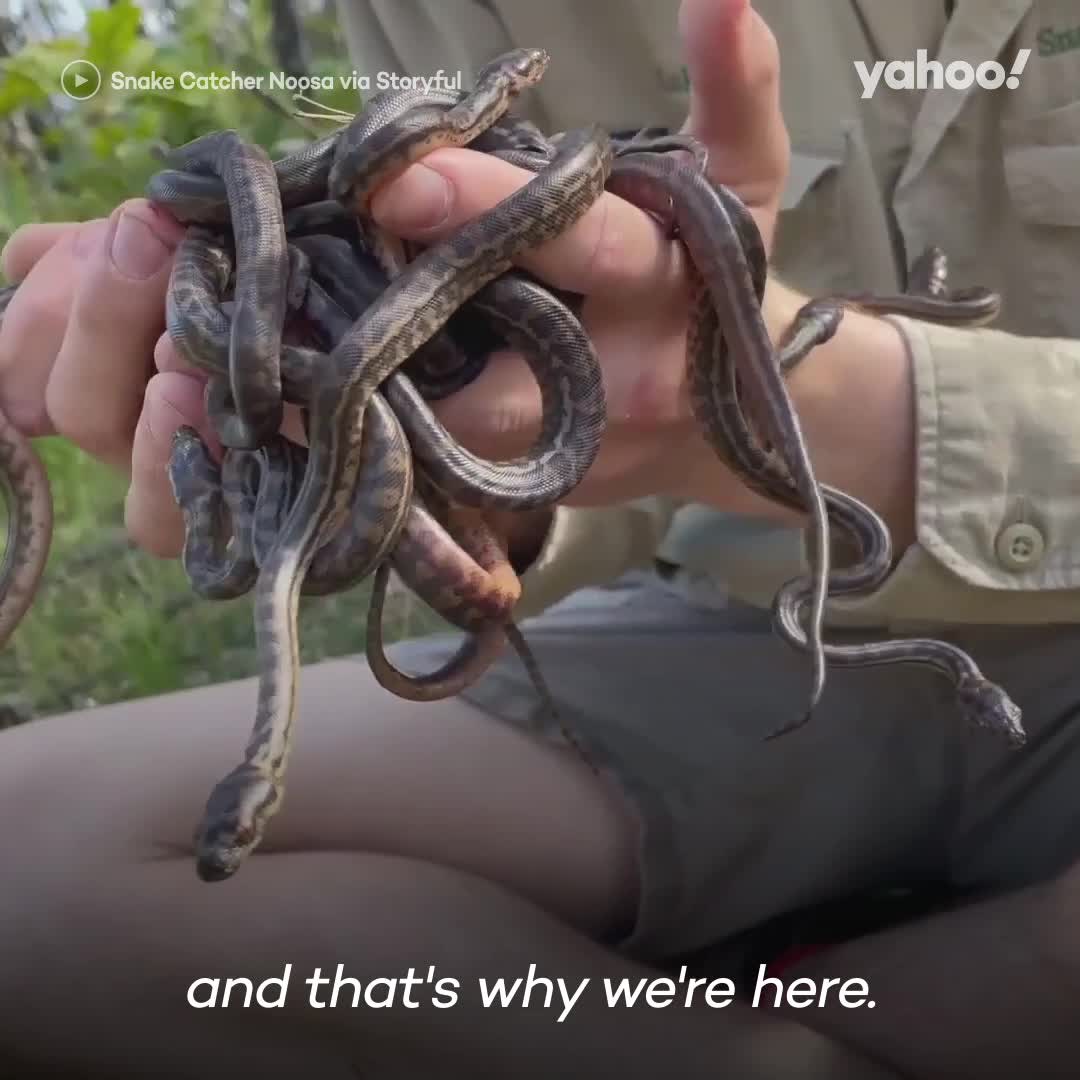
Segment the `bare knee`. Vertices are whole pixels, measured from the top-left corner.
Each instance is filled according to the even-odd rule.
[[[457,700],[421,705],[398,701],[377,687],[363,663],[340,661],[304,669],[299,711],[282,812],[270,822],[260,852],[283,853],[333,850],[398,855],[454,867],[501,884],[587,931],[608,934],[625,929],[637,906],[637,824],[614,784],[596,777],[580,760]],[[0,775],[0,823],[21,823],[0,842],[17,859],[138,861],[191,857],[193,835],[214,785],[238,762],[250,732],[256,687],[252,680],[37,721],[5,734]]]

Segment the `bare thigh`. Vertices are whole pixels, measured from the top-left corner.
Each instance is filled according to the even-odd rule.
[[[283,808],[271,823],[256,859],[282,852],[349,851],[407,856],[474,873],[508,888],[593,936],[618,936],[634,918],[637,889],[637,824],[621,793],[570,752],[496,720],[459,699],[421,705],[395,699],[375,683],[363,662],[347,659],[307,667],[302,674],[299,713]],[[212,786],[238,761],[249,732],[255,698],[255,680],[244,681],[42,719],[3,734],[0,777],[5,822],[17,822],[25,848],[42,866],[59,859],[69,868],[81,860],[103,873],[115,861],[127,864],[189,855],[192,835]]]

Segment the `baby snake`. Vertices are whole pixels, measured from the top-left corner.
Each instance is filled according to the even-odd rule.
[[[53,510],[51,490],[45,469],[30,440],[0,411],[0,485],[7,512],[7,527],[3,559],[0,565],[0,648],[5,645],[31,605],[46,564],[52,538]],[[18,286],[0,287],[0,322],[16,291]]]
[[[764,247],[755,223],[740,201],[709,181],[700,161],[692,166],[682,163],[676,154],[641,153],[631,145],[613,164],[610,189],[668,220],[687,250],[694,270],[701,310],[719,321],[736,346],[735,360],[740,378],[739,395],[753,414],[755,430],[765,436],[778,453],[803,509],[810,515],[814,559],[809,644],[814,669],[809,708],[815,706],[824,690],[825,668],[822,632],[830,564],[830,550],[827,511],[820,485],[816,481],[798,418],[789,396],[761,312],[766,266]],[[718,407],[707,390],[716,374],[715,358],[690,336],[687,358],[692,404],[696,418],[711,440],[718,418]],[[751,472],[740,470],[740,477],[753,486],[757,482]]]

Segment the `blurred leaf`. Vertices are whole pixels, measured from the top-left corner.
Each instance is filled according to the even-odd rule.
[[[0,80],[0,115],[6,115],[17,109],[45,102],[49,96],[37,78],[22,66],[10,62],[5,64]]]
[[[128,0],[119,0],[107,8],[91,11],[87,18],[87,39],[86,58],[92,62],[103,72],[111,70],[127,70],[128,58],[137,40],[141,21],[141,14],[138,8]]]
[[[60,76],[66,64],[80,57],[83,50],[78,41],[71,39],[58,39],[52,42],[31,44],[0,63],[0,115],[8,114],[15,109],[43,103],[59,91]]]

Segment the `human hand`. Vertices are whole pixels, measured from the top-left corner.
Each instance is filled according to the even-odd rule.
[[[28,434],[58,433],[130,475],[125,521],[135,542],[160,555],[176,555],[182,543],[182,519],[174,503],[165,468],[175,428],[191,423],[208,436],[200,376],[183,369],[163,332],[163,304],[172,252],[183,234],[179,225],[141,200],[132,200],[103,222],[28,227],[15,235],[4,250],[4,272],[24,284],[8,309],[0,335],[0,404]],[[748,493],[714,461],[690,414],[683,381],[687,293],[681,248],[667,241],[650,217],[612,196],[605,196],[574,230],[522,262],[551,283],[587,295],[585,318],[604,365],[612,421],[600,457],[573,500],[602,504],[656,491],[733,503]],[[769,242],[787,166],[787,139],[778,107],[776,49],[772,36],[743,0],[685,0],[680,21],[694,88],[688,127],[709,146],[713,175],[739,192]],[[386,225],[418,240],[434,240],[525,182],[529,175],[468,151],[441,151],[379,195],[375,207]],[[528,444],[539,420],[539,395],[521,359],[503,356],[475,385],[442,405],[443,418],[474,450],[496,457],[514,454]],[[141,271],[123,270],[109,250],[122,219],[125,231],[144,238]],[[441,173],[454,190],[439,226],[425,225],[422,214],[445,196],[429,186]],[[394,208],[410,201],[411,223]],[[150,355],[155,355],[159,370],[151,379]],[[428,181],[428,193],[407,190]]]
[[[584,295],[583,321],[601,357],[610,419],[597,461],[567,502],[596,506],[656,493],[753,509],[760,503],[721,465],[705,443],[689,406],[685,358],[689,287],[682,246],[670,241],[649,215],[608,193],[564,236],[520,258],[521,265],[551,285]],[[712,177],[735,190],[750,208],[767,243],[771,241],[788,164],[788,141],[779,106],[777,49],[772,35],[744,0],[684,0],[680,21],[693,92],[687,128],[709,147]],[[445,150],[433,153],[375,196],[372,207],[376,219],[392,232],[423,243],[435,242],[504,198],[531,178],[529,173],[471,151]],[[525,451],[540,426],[540,392],[521,357],[500,353],[475,383],[438,406],[441,419],[471,449],[487,457],[505,458]]]
[[[688,292],[681,247],[668,241],[649,216],[614,196],[605,196],[573,231],[521,261],[545,281],[586,295],[585,322],[604,364],[611,423],[597,462],[573,497],[575,502],[600,504],[660,491],[698,498],[753,499],[715,460],[691,415],[685,389],[685,335]],[[786,176],[788,144],[778,105],[776,46],[769,31],[743,0],[685,0],[681,21],[694,86],[688,127],[708,144],[715,178],[733,187],[749,205],[767,242],[771,240],[779,198]],[[526,182],[531,175],[475,152],[439,150],[377,196],[373,209],[386,227],[422,242],[437,240]],[[160,372],[147,391],[157,399],[167,388],[173,412],[150,427],[151,436],[136,442],[127,525],[138,542],[162,555],[178,552],[183,531],[164,475],[172,431],[183,422],[205,429],[199,386],[163,338],[156,352]],[[493,458],[512,456],[527,447],[539,425],[541,397],[521,357],[500,355],[474,385],[440,405],[441,417],[469,448]],[[510,533],[517,515],[498,515],[500,528]]]
[[[140,198],[123,203],[108,218],[84,222],[28,225],[16,231],[3,250],[2,262],[5,278],[20,285],[5,314],[0,329],[0,408],[22,432],[32,436],[58,434],[132,478],[125,512],[130,532],[138,542],[173,554],[183,526],[155,446],[201,410],[201,386],[176,374],[152,377],[154,347],[164,327],[164,303],[173,254],[184,233],[181,225]]]

